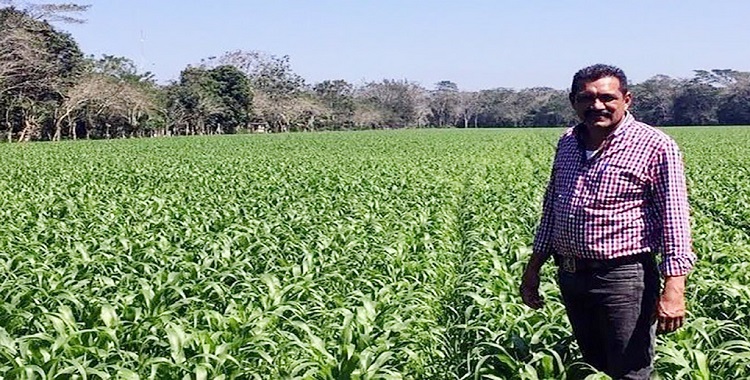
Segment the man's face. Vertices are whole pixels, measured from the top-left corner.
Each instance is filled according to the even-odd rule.
[[[608,76],[589,82],[585,82],[580,90],[570,98],[572,105],[581,121],[589,128],[599,128],[608,129],[617,125],[623,118],[631,103],[632,97],[630,92],[622,93],[620,89],[620,81],[615,77]]]

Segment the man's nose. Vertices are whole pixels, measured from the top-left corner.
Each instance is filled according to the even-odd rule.
[[[605,108],[604,104],[600,99],[596,98],[593,101],[591,108],[594,109],[600,110]]]

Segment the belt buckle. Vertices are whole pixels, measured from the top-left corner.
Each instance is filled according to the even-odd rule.
[[[564,272],[571,273],[575,273],[576,271],[576,262],[575,257],[569,256],[562,256],[561,264],[561,268]]]

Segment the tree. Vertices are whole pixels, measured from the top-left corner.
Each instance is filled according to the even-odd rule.
[[[711,85],[694,81],[688,83],[679,91],[674,100],[673,115],[672,119],[676,125],[712,125],[718,123],[717,111],[719,90]]]
[[[69,128],[69,133],[73,139],[77,139],[76,116],[85,117],[86,120],[91,121],[93,116],[97,117],[115,101],[118,94],[116,90],[116,86],[112,83],[108,83],[108,77],[98,74],[92,74],[84,77],[72,88],[68,92],[66,98],[61,105],[55,123],[55,132],[52,140],[60,140],[62,135],[63,123],[67,121]],[[90,122],[89,125],[94,124]]]
[[[92,56],[88,56],[87,63],[90,71],[112,77],[118,80],[136,84],[140,83],[153,85],[155,82],[152,72],[139,72],[137,66],[134,61],[128,58],[104,54],[101,58],[96,58]]]
[[[248,76],[252,89],[265,93],[272,98],[276,99],[293,97],[303,92],[305,83],[303,78],[295,73],[291,68],[289,56],[277,56],[257,51],[250,51],[238,50],[229,52],[218,58],[211,57],[203,61],[202,67],[207,68],[226,65],[235,67]]]
[[[313,88],[314,93],[324,107],[328,108],[330,115],[330,119],[326,121],[325,126],[334,129],[347,128],[353,125],[353,119],[355,112],[354,86],[344,80],[326,80],[315,85]]]
[[[50,24],[30,17],[26,12],[10,7],[0,9],[0,64],[0,98],[4,108],[5,122],[9,139],[16,131],[20,131],[19,141],[39,138],[45,133],[44,128],[53,125],[55,110],[62,101],[63,95],[74,83],[76,79],[83,71],[83,56],[74,40],[68,34],[56,31]]]
[[[477,117],[478,124],[482,126],[502,126],[513,125],[517,116],[517,112],[512,109],[516,94],[514,90],[506,88],[495,88],[497,89],[483,90],[478,93],[477,100],[479,107],[479,113]]]
[[[477,128],[477,119],[480,108],[479,97],[477,92],[460,92],[458,95],[459,102],[458,103],[458,112],[463,124],[463,128],[468,128],[470,120],[473,120],[473,126]]]
[[[0,6],[10,8],[20,9],[31,18],[38,20],[43,20],[49,22],[58,22],[79,24],[85,22],[85,19],[81,18],[80,14],[89,10],[91,6],[73,3],[52,3],[48,2],[40,3],[22,3],[12,0],[4,0],[0,2]]]
[[[255,116],[259,118],[253,121],[275,126],[274,130],[288,130],[292,119],[289,113],[296,107],[295,102],[304,101],[299,98],[305,94],[305,83],[302,77],[292,71],[289,56],[278,57],[274,55],[256,51],[237,50],[225,53],[222,57],[211,57],[203,61],[201,67],[208,68],[219,66],[231,66],[236,68],[247,76],[254,97],[258,100],[254,106]]]
[[[155,110],[155,103],[151,93],[142,87],[135,84],[125,82],[121,83],[122,89],[119,101],[115,103],[114,111],[113,115],[118,117],[125,123],[119,123],[121,136],[140,137],[146,136],[150,131],[147,122]]]
[[[506,126],[520,127],[525,126],[553,126],[566,125],[576,121],[576,117],[570,105],[566,91],[545,87],[537,87],[518,90],[499,88],[481,91],[476,95],[477,113],[474,125],[487,127]]]
[[[429,104],[431,113],[429,119],[431,124],[440,127],[455,125],[458,119],[460,112],[460,96],[458,86],[453,82],[445,80],[437,83],[435,90],[430,93]]]
[[[737,71],[730,69],[715,69],[711,70],[694,70],[694,78],[690,81],[697,84],[704,84],[715,87],[722,88],[728,87],[732,85],[750,80],[750,73]]]
[[[216,115],[224,111],[224,108],[220,98],[217,93],[219,85],[205,68],[201,68],[189,67],[181,72],[179,82],[174,90],[173,107],[177,113],[181,113],[180,121],[186,122],[184,132],[186,134],[207,134],[212,129],[210,124]]]
[[[253,96],[249,81],[245,74],[235,67],[227,65],[223,65],[210,70],[209,74],[216,83],[216,94],[221,104],[224,111],[215,115],[213,122],[217,124],[217,130],[221,133],[235,133],[238,128],[245,128],[250,120],[252,109]]]
[[[422,87],[406,80],[392,80],[386,79],[381,82],[371,82],[362,87],[357,93],[360,103],[364,103],[366,107],[370,107],[379,111],[382,117],[378,125],[394,128],[400,128],[408,126],[420,126],[425,124],[428,112],[426,92]]]
[[[358,129],[365,129],[374,128],[379,129],[384,128],[388,128],[386,111],[373,102],[363,98],[358,98],[356,104],[355,111],[352,119],[354,127]]]
[[[565,92],[547,87],[534,87],[520,90],[514,100],[512,104],[515,114],[515,126],[551,126],[564,124],[567,116],[571,111]]]
[[[674,103],[680,88],[685,85],[685,81],[678,80],[665,75],[657,75],[642,83],[632,86],[631,90],[634,98],[631,110],[640,120],[652,125],[669,125],[674,124]]]
[[[54,133],[51,140],[60,140],[66,131],[72,139],[78,139],[79,131],[87,136],[110,138],[115,137],[150,135],[158,124],[163,124],[162,120],[157,122],[163,114],[163,105],[159,104],[161,90],[156,84],[151,73],[140,73],[131,59],[105,55],[100,58],[89,57],[85,62],[86,74],[80,77],[75,85],[63,94],[63,100],[56,113]],[[66,123],[69,128],[62,128]]]
[[[172,130],[178,133],[191,134],[226,133],[234,133],[239,128],[245,128],[250,120],[253,98],[248,78],[237,67],[224,65],[208,69],[204,67],[189,67],[182,71],[179,82],[171,86],[168,91],[168,113],[173,124]]]
[[[323,105],[313,94],[306,94],[296,98],[296,100],[287,111],[290,126],[293,131],[314,131],[318,129],[322,122],[331,118],[331,110]]]
[[[727,87],[721,95],[719,105],[717,111],[717,117],[719,124],[740,125],[750,125],[750,79],[741,79]]]
[[[572,108],[566,91],[550,89],[545,89],[544,95],[540,95],[536,102],[528,112],[528,116],[524,120],[525,126],[563,126],[573,124],[577,122],[577,116]]]

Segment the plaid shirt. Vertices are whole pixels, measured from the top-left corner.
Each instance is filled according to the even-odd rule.
[[[692,268],[696,258],[691,248],[689,210],[682,159],[676,143],[663,132],[635,120],[628,112],[623,120],[606,139],[599,150],[588,159],[580,134],[585,127],[581,124],[566,131],[559,141],[550,179],[544,198],[542,219],[534,242],[534,251],[548,257],[553,254],[594,259],[610,259],[643,253],[659,252],[663,255],[659,270],[666,276],[686,275]]]

